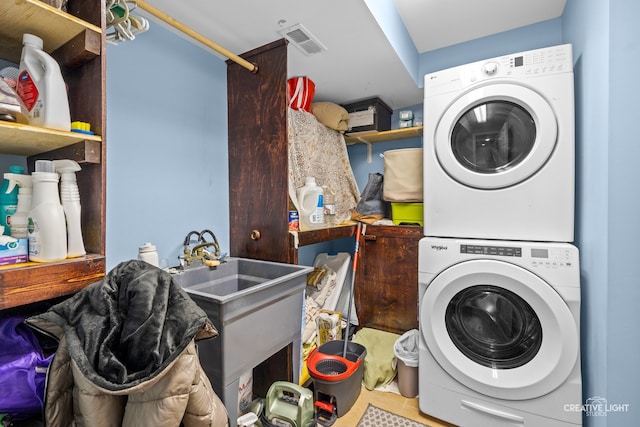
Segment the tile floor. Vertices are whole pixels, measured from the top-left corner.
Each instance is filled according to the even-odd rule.
[[[370,391],[363,386],[358,399],[348,413],[337,419],[333,426],[338,427],[355,427],[369,404],[370,403],[378,407],[403,416],[410,419],[426,424],[431,427],[454,427],[453,425],[437,419],[429,417],[419,411],[418,398],[406,398],[399,394],[388,392],[374,390]]]

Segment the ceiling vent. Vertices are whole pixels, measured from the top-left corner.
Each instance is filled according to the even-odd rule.
[[[285,37],[288,41],[299,49],[306,55],[313,55],[327,50],[327,48],[318,40],[304,27],[300,24],[297,24],[279,31],[278,32],[281,36]]]

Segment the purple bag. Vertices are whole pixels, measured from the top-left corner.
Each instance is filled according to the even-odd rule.
[[[2,317],[0,321],[0,414],[11,414],[14,419],[25,418],[42,411],[46,376],[48,367],[53,356],[44,357],[42,349],[33,330],[24,323],[25,317]]]

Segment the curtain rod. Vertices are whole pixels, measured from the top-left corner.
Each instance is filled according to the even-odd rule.
[[[168,24],[207,46],[255,74],[258,72],[258,68],[256,64],[251,63],[201,35],[173,18],[142,0],[136,0],[137,6],[142,9]]]

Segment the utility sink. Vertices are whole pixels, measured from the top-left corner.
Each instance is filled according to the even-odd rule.
[[[229,413],[230,426],[235,426],[237,419],[239,378],[243,375],[287,345],[292,344],[293,361],[292,366],[293,383],[298,383],[300,371],[301,334],[306,278],[312,267],[243,258],[228,257],[217,267],[194,267],[173,275],[174,279],[207,314],[219,333],[215,339],[198,341],[200,361],[216,392],[223,401]]]
[[[188,293],[213,299],[220,304],[233,306],[239,308],[261,300],[277,292],[299,284],[300,280],[295,280],[302,278],[303,289],[306,282],[306,275],[313,268],[289,264],[242,258],[227,257],[223,263],[216,267],[195,267],[176,274],[174,278]],[[225,307],[227,311],[231,307]]]

